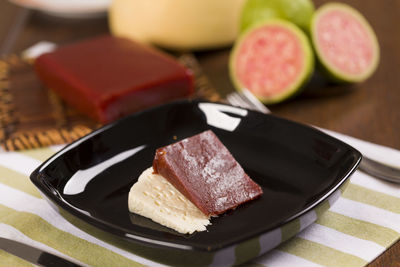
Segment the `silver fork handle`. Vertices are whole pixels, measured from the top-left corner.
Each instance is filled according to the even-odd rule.
[[[400,169],[395,167],[389,166],[380,162],[374,160],[363,155],[363,158],[359,165],[359,169],[364,172],[378,178],[391,182],[400,183]],[[246,89],[242,89],[242,93],[234,92],[226,96],[226,101],[232,105],[240,107],[258,111],[267,114],[272,112],[254,96],[251,92]]]
[[[391,166],[385,165],[379,162],[373,160],[367,157],[363,156],[363,158],[360,164],[360,169],[366,173],[367,173],[375,177],[377,177],[388,181],[396,183],[400,183],[400,169]]]

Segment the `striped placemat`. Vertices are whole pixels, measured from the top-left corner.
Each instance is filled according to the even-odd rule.
[[[92,266],[135,266],[192,265],[197,264],[201,265],[220,264],[225,266],[239,262],[244,250],[234,249],[231,256],[222,258],[215,257],[196,259],[185,254],[175,257],[168,252],[136,245],[112,236],[74,218],[68,214],[61,215],[52,208],[31,183],[28,176],[38,165],[60,148],[60,145],[45,148],[15,152],[0,152],[0,235],[27,243],[74,260],[80,264]],[[248,248],[248,252],[257,257],[244,265],[253,266],[345,266],[357,267],[366,265],[383,252],[400,237],[400,186],[382,181],[356,170],[343,195],[332,205],[328,204],[330,209],[320,216],[316,222],[291,239],[266,254],[258,255],[263,245],[262,240]],[[376,149],[393,158],[400,164],[400,151],[362,142],[357,144],[358,148],[370,150]],[[12,255],[0,250],[0,266],[30,266],[30,264]],[[284,230],[276,232],[277,242],[284,238]],[[353,139],[345,139],[348,143],[352,144]],[[297,227],[302,227],[300,222]]]

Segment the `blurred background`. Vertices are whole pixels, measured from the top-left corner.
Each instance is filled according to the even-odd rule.
[[[216,0],[204,1],[202,5],[197,2],[197,12],[183,14],[178,11],[197,1],[170,1],[174,4],[181,2],[182,6],[164,6],[165,1],[157,1],[160,5],[156,7],[143,0],[138,11],[132,2],[120,0],[113,1],[113,12],[108,12],[110,1],[97,1],[95,5],[90,1],[78,1],[0,0],[0,57],[4,58],[13,55],[19,56],[23,51],[39,42],[48,41],[61,46],[87,38],[111,33],[111,24],[115,32],[120,32],[124,25],[128,31],[136,31],[140,40],[146,42],[146,34],[155,31],[160,33],[158,41],[166,52],[176,55],[184,52],[193,54],[198,61],[205,75],[223,99],[227,94],[235,90],[229,75],[228,61],[232,50],[232,43],[236,38],[239,16],[242,0],[218,0],[219,4],[230,5],[228,9],[216,9],[214,14],[205,13],[204,3],[215,4]],[[302,93],[296,97],[278,104],[268,106],[275,115],[299,122],[315,125],[389,147],[400,149],[400,36],[397,25],[400,17],[400,0],[347,0],[342,2],[350,5],[364,15],[376,33],[380,47],[380,63],[375,73],[367,80],[359,83],[347,84],[332,83],[316,71]],[[386,253],[373,262],[370,266],[389,266],[395,263],[400,264],[400,244],[397,243]],[[179,18],[189,23],[185,27],[189,31],[177,34],[177,46],[172,49],[164,36],[170,37]],[[329,1],[313,0],[316,9]],[[184,42],[189,39],[195,40],[199,47]],[[162,9],[169,10],[168,16],[161,16]],[[215,36],[220,41],[213,43],[211,36]],[[224,23],[212,19],[224,19]],[[212,25],[220,25],[221,28],[213,28]],[[154,19],[149,19],[150,14]]]
[[[400,13],[400,2],[395,0],[380,1],[364,0],[349,0],[343,1],[357,9],[365,16],[372,26],[378,38],[381,49],[381,58],[377,71],[366,81],[362,83],[347,85],[330,84],[314,75],[313,80],[302,94],[291,100],[270,107],[273,113],[286,118],[327,128],[380,144],[400,149],[400,140],[399,136],[400,124],[400,94],[398,86],[400,82],[400,77],[398,73],[400,62],[400,36],[396,27]],[[70,12],[65,12],[66,8],[46,10],[42,5],[24,9],[23,5],[28,6],[37,1],[9,1],[1,0],[0,5],[0,54],[20,53],[29,47],[41,41],[49,41],[60,45],[110,32],[108,17],[101,4],[107,5],[107,1],[99,1],[99,10],[91,10],[80,13],[73,18]],[[231,46],[226,45],[217,49],[204,49],[204,51],[194,51],[204,71],[214,86],[223,95],[235,89],[229,78],[227,64]],[[316,8],[329,1],[313,0]],[[199,10],[197,16],[205,16]],[[144,25],[140,27],[154,27],[154,25]],[[50,2],[65,2],[63,1],[46,1]],[[124,12],[130,12],[128,7]]]

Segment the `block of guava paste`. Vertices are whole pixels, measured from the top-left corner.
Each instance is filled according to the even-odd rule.
[[[190,96],[194,91],[192,72],[181,65],[171,56],[160,51],[124,38],[115,37],[107,35],[86,40],[63,46],[52,52],[44,54],[36,59],[34,65],[37,75],[46,86],[55,92],[68,103],[99,122],[106,123],[139,110],[155,105]]]
[[[164,177],[173,185],[206,215],[218,215],[236,207],[241,204],[261,196],[262,192],[262,188],[250,178],[228,150],[213,132],[209,130],[164,147],[157,149],[153,164],[154,171]]]

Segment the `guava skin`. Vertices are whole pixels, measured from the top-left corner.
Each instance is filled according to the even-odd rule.
[[[287,20],[295,24],[305,31],[308,31],[315,8],[313,2],[310,0],[247,0],[243,6],[242,13],[240,20],[240,32],[243,32],[257,23],[271,19],[280,19]]]

